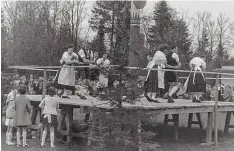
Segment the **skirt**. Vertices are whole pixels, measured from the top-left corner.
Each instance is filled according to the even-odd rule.
[[[170,82],[178,82],[178,80],[176,72],[172,71],[165,71],[165,78],[167,78],[167,81]]]
[[[191,73],[188,78],[189,78],[188,80],[187,89],[187,93],[197,92],[201,92],[206,93],[206,82],[201,73]],[[196,74],[195,77],[194,76],[194,74]],[[196,79],[193,79],[194,77]]]
[[[151,70],[147,79],[145,82],[145,92],[150,92],[159,93],[160,89],[159,91],[158,84],[158,71],[156,70]],[[153,67],[153,68],[157,68],[157,65]]]
[[[97,69],[91,69],[90,72],[90,81],[93,81],[98,80],[99,72],[99,70]]]
[[[89,68],[79,68],[77,69],[78,73],[78,77],[81,79],[90,79],[90,73]]]
[[[62,89],[61,90],[65,89],[73,91],[75,90],[75,74],[74,69],[72,68],[69,69],[73,69],[73,72],[71,71],[68,73],[69,72],[65,73],[61,73],[66,71],[62,70],[62,69],[66,69],[67,68],[62,68],[60,71],[59,69],[56,75],[55,80],[53,84],[54,87],[58,89]],[[60,74],[68,74],[66,75],[71,74],[71,78],[67,77],[64,77],[63,81],[60,76]],[[73,86],[73,82],[74,80],[74,84]],[[62,81],[64,82],[61,82]],[[65,83],[67,84],[64,84]]]
[[[57,126],[58,122],[57,121],[57,115],[51,115],[51,121],[49,124],[48,117],[44,118],[44,113],[41,118],[42,124],[43,124],[47,126]]]
[[[15,126],[15,122],[14,119],[6,118],[5,125],[8,127],[14,127]]]

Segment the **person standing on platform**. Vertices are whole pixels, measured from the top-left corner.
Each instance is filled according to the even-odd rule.
[[[92,68],[94,69],[91,69],[90,76],[90,85],[92,88],[93,89],[96,85],[98,81],[99,71],[100,70],[96,68]],[[94,54],[93,61],[94,61],[93,65],[97,65],[97,61],[99,58],[98,52],[94,52]],[[92,92],[90,92],[91,97],[92,96]]]
[[[74,52],[74,46],[73,44],[69,44],[67,47],[67,51],[64,52],[60,61],[60,62],[63,66],[57,75],[55,81],[54,86],[59,90],[58,92],[60,97],[62,91],[63,91],[62,98],[71,98],[67,96],[72,94],[72,91],[76,90],[75,89],[75,72],[73,67],[71,66],[74,64],[79,64],[78,57],[78,55]]]
[[[93,53],[88,47],[89,46],[85,46],[84,48],[79,50],[78,53],[79,58],[79,62],[80,62],[84,63],[82,64],[88,66],[93,63],[95,63],[93,59],[94,58],[94,54]],[[90,69],[88,68],[80,68],[78,69],[79,73],[78,71],[79,75],[79,78],[83,80],[82,81],[84,85],[88,85],[90,81],[89,82],[90,78]]]
[[[16,132],[17,140],[17,147],[20,146],[21,146],[21,132],[22,132],[23,140],[23,144],[22,146],[25,147],[29,145],[26,142],[27,130],[27,126],[31,125],[31,120],[30,115],[31,109],[30,100],[25,96],[27,87],[24,85],[20,85],[18,91],[20,95],[15,99],[15,111],[16,109],[15,116],[15,124],[17,128],[17,134]]]
[[[149,93],[150,87],[148,87],[149,85],[148,86],[147,81],[145,81],[144,84],[145,91],[145,95],[149,97],[150,99],[152,97],[152,93],[150,91]],[[149,68],[152,61],[153,57],[152,55],[148,55],[147,57],[148,63],[147,68]],[[150,71],[150,69],[147,74],[148,75]],[[153,81],[148,81],[149,83]],[[152,80],[154,79],[150,79],[148,80]]]
[[[94,87],[95,91],[94,89],[95,93],[97,92],[96,91],[102,90],[104,88],[108,87],[108,79],[109,69],[111,68],[105,66],[111,65],[110,64],[110,60],[106,57],[108,57],[107,54],[108,53],[104,53],[102,58],[99,58],[96,63],[97,63],[97,66],[101,67],[101,69],[99,77],[98,81],[99,80],[95,88]],[[95,94],[94,94],[95,97],[97,95]]]
[[[48,129],[49,127],[50,135],[50,139],[51,147],[55,147],[54,144],[55,135],[54,133],[54,129],[57,125],[58,124],[57,120],[57,116],[58,112],[57,111],[59,107],[59,103],[57,99],[57,98],[54,97],[55,93],[55,88],[51,86],[50,88],[49,86],[48,92],[49,96],[43,99],[39,105],[40,108],[43,108],[42,117],[43,118],[42,123],[45,126],[42,135],[42,139],[41,146],[45,146],[45,140],[47,135]]]
[[[166,94],[168,94],[168,103],[174,103],[174,101],[172,97],[178,90],[181,86],[181,83],[178,81],[177,74],[175,71],[165,71],[165,78],[167,78],[168,84],[169,84],[166,90]],[[174,70],[179,69],[181,68],[181,64],[179,58],[179,57],[176,52],[179,51],[177,49],[177,47],[172,50],[170,50],[168,49],[163,52],[165,53],[167,60],[167,64],[166,69],[172,69]],[[173,86],[171,90],[169,92],[170,85]]]
[[[188,77],[184,85],[187,89],[187,93],[194,95],[192,101],[195,102],[199,103],[203,100],[202,97],[203,94],[206,93],[206,84],[205,77],[203,73],[203,72],[206,68],[206,64],[205,59],[202,55],[202,57],[195,57],[191,60],[189,66],[190,64],[191,71],[198,71],[195,73],[196,72],[191,72]]]
[[[158,69],[160,70],[150,70],[147,75],[146,80],[147,91],[145,92],[151,92],[152,94],[151,99],[146,93],[145,96],[149,102],[153,102],[160,103],[156,100],[154,100],[157,94],[159,94],[161,91],[162,88],[163,90],[167,89],[167,81],[165,81],[164,74],[165,72],[161,70],[160,69],[164,69],[166,66],[167,60],[165,55],[163,52],[168,49],[168,45],[164,44],[162,44],[159,46],[159,50],[155,52],[154,56],[152,60],[152,61],[148,67],[148,69]]]
[[[30,95],[34,94],[33,91],[33,86],[34,80],[33,75],[30,75],[29,82],[28,81],[28,86],[29,94],[32,94]]]

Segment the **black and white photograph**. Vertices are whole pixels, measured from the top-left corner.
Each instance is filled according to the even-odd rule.
[[[1,0],[1,151],[38,151],[51,150],[62,151],[66,150],[77,151],[234,151],[234,0],[225,1],[217,0],[93,0]]]

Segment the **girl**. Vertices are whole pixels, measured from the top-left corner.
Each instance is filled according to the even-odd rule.
[[[159,94],[163,88],[163,90],[167,89],[167,82],[165,77],[164,79],[164,71],[160,70],[150,70],[147,75],[146,80],[147,88],[146,92],[151,92],[151,99],[145,92],[145,96],[148,101],[153,102],[160,103],[156,100],[153,99],[155,98],[157,93]],[[168,49],[169,46],[166,44],[162,44],[159,46],[159,50],[155,52],[154,56],[151,62],[147,67],[149,69],[155,68],[156,69],[162,69],[166,67],[167,61],[165,54],[163,52]]]
[[[148,96],[147,94],[145,94],[147,99],[147,95],[149,99],[150,98],[152,97],[152,92],[149,92],[147,91],[150,89],[149,85],[147,84],[147,80],[149,83],[149,80],[147,79],[144,84],[145,89],[145,93],[146,93],[148,92]],[[153,56],[152,55],[148,55],[147,57],[148,63],[147,68],[149,68],[152,61]],[[147,77],[150,72],[150,70],[149,70],[147,75]]]
[[[17,139],[17,147],[20,146],[21,146],[21,143],[20,136],[22,130],[23,140],[23,147],[29,146],[30,145],[26,144],[26,130],[27,126],[31,125],[30,115],[31,109],[30,100],[25,96],[27,87],[24,85],[20,85],[19,89],[18,91],[20,95],[17,98],[16,96],[15,103],[16,114],[15,117],[15,124],[17,128],[17,135],[16,133]]]
[[[93,88],[97,83],[98,82],[99,70],[97,68],[94,68],[89,71],[91,71],[90,74],[90,84]],[[94,56],[93,59],[94,63],[92,64],[96,65],[96,63],[99,58],[98,52],[94,52]],[[92,96],[92,92],[90,95]]]
[[[54,87],[50,87],[48,90],[48,92],[49,96],[43,99],[41,103],[39,105],[40,108],[44,108],[42,114],[42,119],[43,117],[42,123],[45,127],[44,126],[44,130],[42,134],[42,139],[41,146],[45,146],[45,141],[47,134],[48,128],[49,126],[50,132],[50,137],[51,147],[55,147],[54,144],[54,127],[57,126],[57,109],[59,108],[59,104],[57,98],[54,97],[55,93],[56,93],[56,89]]]
[[[67,95],[71,95],[72,91],[75,90],[75,73],[74,68],[69,67],[76,63],[78,64],[78,55],[74,52],[74,46],[73,44],[69,44],[67,47],[67,51],[64,52],[62,57],[60,61],[64,68],[61,68],[61,69],[56,76],[55,82],[54,85],[59,91],[59,97],[61,94],[63,90],[62,98],[71,98]]]
[[[12,141],[12,130],[14,126],[15,109],[15,99],[17,94],[16,83],[15,85],[12,81],[12,86],[11,91],[8,95],[6,103],[7,103],[6,116],[6,120],[5,125],[7,126],[6,139],[6,144],[9,145],[14,145],[14,143]]]
[[[203,60],[206,58],[202,57],[203,58],[198,57],[194,57],[190,62],[190,64],[189,64],[192,71],[199,71],[198,73],[192,72],[190,73],[188,78],[187,79],[185,83],[185,85],[187,88],[187,93],[194,95],[192,101],[195,102],[199,103],[203,100],[202,96],[205,92],[206,94],[206,83],[205,78],[203,74],[204,69],[205,71],[206,66],[206,62]]]

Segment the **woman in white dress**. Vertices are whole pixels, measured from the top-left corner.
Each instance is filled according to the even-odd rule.
[[[203,100],[202,96],[205,92],[206,94],[206,83],[205,78],[203,72],[206,68],[206,62],[204,60],[206,59],[203,57],[195,57],[190,61],[190,65],[191,71],[198,71],[197,73],[193,72],[190,73],[185,83],[185,87],[187,88],[187,93],[194,95],[192,101],[195,102],[199,103]]]
[[[71,44],[69,44],[67,48],[67,51],[63,53],[63,55],[60,61],[60,62],[63,66],[57,75],[55,80],[55,84],[54,86],[60,91],[57,93],[61,93],[62,90],[63,92],[62,98],[70,98],[67,96],[72,94],[70,93],[75,90],[75,73],[74,68],[70,67],[74,64],[78,64],[78,55],[74,52],[74,46]],[[66,68],[67,67],[69,68]]]

